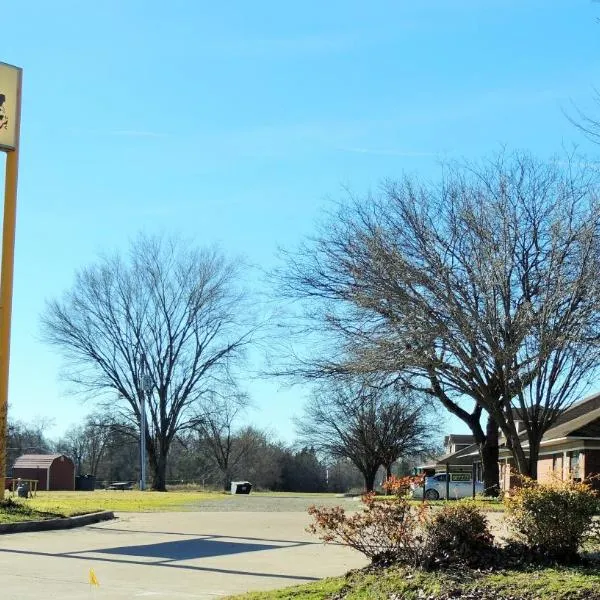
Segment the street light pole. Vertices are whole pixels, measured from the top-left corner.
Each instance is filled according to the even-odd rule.
[[[152,378],[150,374],[143,372],[142,374],[141,381],[142,387],[140,397],[140,490],[146,490],[146,433],[147,429],[146,418],[146,414],[145,399],[147,394],[149,398],[152,391]]]

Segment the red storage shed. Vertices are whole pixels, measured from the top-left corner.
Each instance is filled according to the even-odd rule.
[[[51,454],[47,455],[33,454],[26,454],[16,459],[13,469],[13,480],[19,478],[25,479],[38,480],[38,490],[75,490],[75,467],[73,461],[67,456],[60,454]]]

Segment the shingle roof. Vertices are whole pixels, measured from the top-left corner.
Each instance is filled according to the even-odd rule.
[[[597,421],[600,417],[600,393],[596,393],[574,404],[560,414],[553,425],[544,435],[542,441],[545,442],[554,439],[566,437],[570,436],[575,437],[596,437],[600,438],[600,422]],[[528,434],[526,430],[519,432],[519,438],[527,445]],[[506,441],[503,434],[501,437],[501,447],[506,447]]]
[[[597,409],[600,409],[600,393],[596,393],[574,404],[560,415],[555,423],[555,427],[578,418],[589,414]]]
[[[14,464],[14,468],[19,469],[47,469],[55,460],[64,455],[58,454],[26,454],[17,458]]]
[[[600,406],[586,413],[577,415],[576,417],[558,424],[547,431],[543,437],[543,441],[567,437],[600,437]]]

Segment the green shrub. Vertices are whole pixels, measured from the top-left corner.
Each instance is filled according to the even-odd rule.
[[[451,504],[446,504],[425,523],[426,539],[426,560],[430,565],[460,562],[471,564],[488,560],[490,553],[494,550],[493,539],[486,517],[473,501],[462,501]]]
[[[599,503],[597,495],[591,487],[584,483],[557,480],[549,483],[540,484],[532,480],[524,480],[522,487],[513,489],[510,494],[504,501],[507,508],[507,517],[517,541],[524,543],[530,550],[545,557],[560,560],[571,560],[576,557],[579,548],[586,535],[590,531],[593,517],[599,509]]]

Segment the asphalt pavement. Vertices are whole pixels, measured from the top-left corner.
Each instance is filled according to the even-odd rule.
[[[150,513],[121,513],[116,520],[71,530],[16,534],[0,536],[0,596],[3,600],[58,599],[127,599],[134,598],[171,599],[209,599],[249,591],[264,590],[300,584],[329,576],[341,575],[350,569],[364,566],[367,561],[358,553],[346,547],[323,544],[305,531],[310,519],[304,509],[315,500],[310,498],[263,498],[250,496],[243,499],[234,498],[206,506],[199,505],[196,512]],[[343,503],[350,501],[327,499],[318,504]],[[95,576],[99,586],[90,585],[90,569]]]

